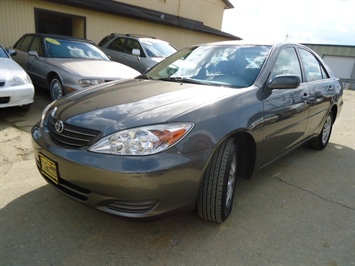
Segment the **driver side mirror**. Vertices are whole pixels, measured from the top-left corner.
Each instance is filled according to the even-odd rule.
[[[30,51],[27,53],[31,56],[34,56],[35,58],[39,58],[39,56],[37,52],[38,51]]]
[[[16,50],[12,49],[6,49],[7,53],[11,56],[16,56],[17,53]]]
[[[132,55],[139,56],[140,56],[140,49],[133,49],[132,51]]]
[[[278,75],[271,80],[272,81],[267,82],[267,88],[272,89],[287,89],[296,88],[300,85],[301,81],[300,77],[298,75],[294,75],[287,74],[283,75]]]

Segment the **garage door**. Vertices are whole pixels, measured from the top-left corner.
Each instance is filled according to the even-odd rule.
[[[323,60],[327,63],[334,73],[336,77],[344,79],[350,79],[355,67],[355,58],[353,57],[346,57],[334,56],[324,55]]]

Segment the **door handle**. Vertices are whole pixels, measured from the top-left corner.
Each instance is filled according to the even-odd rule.
[[[305,103],[309,102],[310,96],[308,93],[304,93],[302,97],[302,99],[303,99]]]

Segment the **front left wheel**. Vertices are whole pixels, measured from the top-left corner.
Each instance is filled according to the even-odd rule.
[[[234,195],[237,172],[237,145],[234,139],[231,138],[221,144],[214,154],[204,175],[203,181],[201,184],[197,202],[197,209],[200,216],[207,220],[219,223],[225,221],[230,214],[233,206]]]
[[[64,94],[62,84],[60,79],[59,76],[55,75],[51,80],[49,85],[50,95],[53,101],[58,99],[62,97],[63,97]]]

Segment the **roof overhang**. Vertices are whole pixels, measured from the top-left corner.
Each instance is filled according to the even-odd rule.
[[[140,7],[119,2],[111,0],[91,0],[87,1],[77,0],[43,0],[45,1],[63,5],[67,5],[90,10],[124,17],[156,23],[161,25],[165,25],[188,30],[209,34],[233,40],[241,40],[241,38],[205,25],[202,22],[173,15],[153,10]],[[224,0],[227,6],[233,6],[226,0]]]
[[[235,7],[227,0],[223,0],[226,5],[226,9],[231,9]]]

